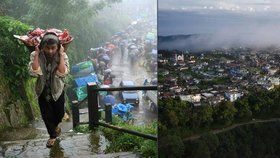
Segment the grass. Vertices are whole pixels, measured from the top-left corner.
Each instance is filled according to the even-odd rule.
[[[142,157],[157,157],[158,153],[157,152],[157,142],[155,141],[150,140],[146,139],[126,133],[103,127],[99,127],[98,130],[102,131],[102,132],[106,138],[110,141],[110,145],[108,145],[106,151],[107,153],[118,152],[128,151],[140,153]],[[143,133],[148,134],[157,135],[157,123],[156,121],[150,124],[146,125],[142,125],[140,126],[128,124],[124,122],[119,118],[115,116],[113,118],[113,125],[128,129],[134,130]],[[79,125],[73,130],[76,132],[87,133],[91,132],[88,125]]]

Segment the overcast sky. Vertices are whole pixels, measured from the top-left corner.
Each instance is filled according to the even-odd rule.
[[[229,1],[221,0],[158,0],[158,5],[159,9],[158,16],[158,34],[161,35],[188,34],[213,33],[222,35],[237,34],[256,34],[255,38],[268,38],[266,39],[276,38],[280,40],[280,0],[227,0]]]

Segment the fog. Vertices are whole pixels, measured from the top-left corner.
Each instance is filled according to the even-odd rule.
[[[239,46],[256,47],[267,47],[272,45],[276,46],[280,46],[280,14],[277,12],[246,13],[226,11],[178,11],[163,10],[159,11],[158,24],[159,22],[158,31],[160,36],[176,35],[180,34],[182,35],[197,34],[200,36],[193,36],[179,40],[174,39],[170,40],[165,39],[163,43],[159,42],[159,48],[162,49],[193,49],[191,48],[200,49],[206,49],[226,47],[235,47]]]

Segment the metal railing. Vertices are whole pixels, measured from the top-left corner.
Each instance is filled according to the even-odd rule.
[[[77,125],[84,124],[89,124],[90,128],[101,126],[124,132],[138,136],[148,139],[154,140],[156,141],[157,140],[157,136],[148,134],[141,133],[136,131],[112,125],[112,106],[110,105],[105,105],[105,122],[100,121],[100,115],[101,117],[98,99],[99,92],[102,91],[125,91],[146,90],[157,90],[157,86],[145,86],[125,87],[105,88],[99,88],[97,84],[95,82],[91,82],[87,84],[87,97],[81,101],[80,102],[76,101],[72,101],[72,107],[73,123],[73,127],[76,127]],[[79,109],[81,104],[85,102],[87,99],[88,103],[88,111],[89,121],[87,122],[80,122],[79,118],[80,114]]]

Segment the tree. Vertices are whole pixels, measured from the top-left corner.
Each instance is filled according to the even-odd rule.
[[[238,112],[236,114],[236,118],[242,120],[247,120],[252,118],[252,112],[250,106],[248,102],[248,98],[246,97],[245,97],[241,99],[236,101],[234,105]]]
[[[222,124],[225,125],[229,125],[234,121],[234,117],[237,111],[232,102],[228,101],[224,102],[222,102],[220,106],[218,106],[216,111],[215,113],[215,117],[217,122]]]
[[[210,158],[211,156],[211,154],[209,150],[208,146],[205,141],[198,139],[200,140],[195,140],[193,143],[193,145],[191,155],[190,157],[195,158]]]
[[[45,0],[5,0],[0,2],[0,14],[11,16],[34,27],[39,27],[43,29],[49,28],[68,29],[75,40],[71,44],[68,50],[69,54],[70,64],[78,62],[86,58],[86,51],[90,48],[95,47],[99,47],[101,43],[107,40],[115,33],[128,26],[130,21],[128,15],[119,13],[116,7],[106,12],[106,16],[101,17],[97,16],[106,8],[113,6],[117,3],[121,3],[121,0],[101,0],[97,2],[92,2],[88,0],[63,0],[59,1]],[[114,23],[114,25],[110,24]]]
[[[183,157],[184,153],[184,148],[185,150],[184,144],[181,138],[175,134],[169,134],[159,140],[159,157],[163,157],[178,158]]]

